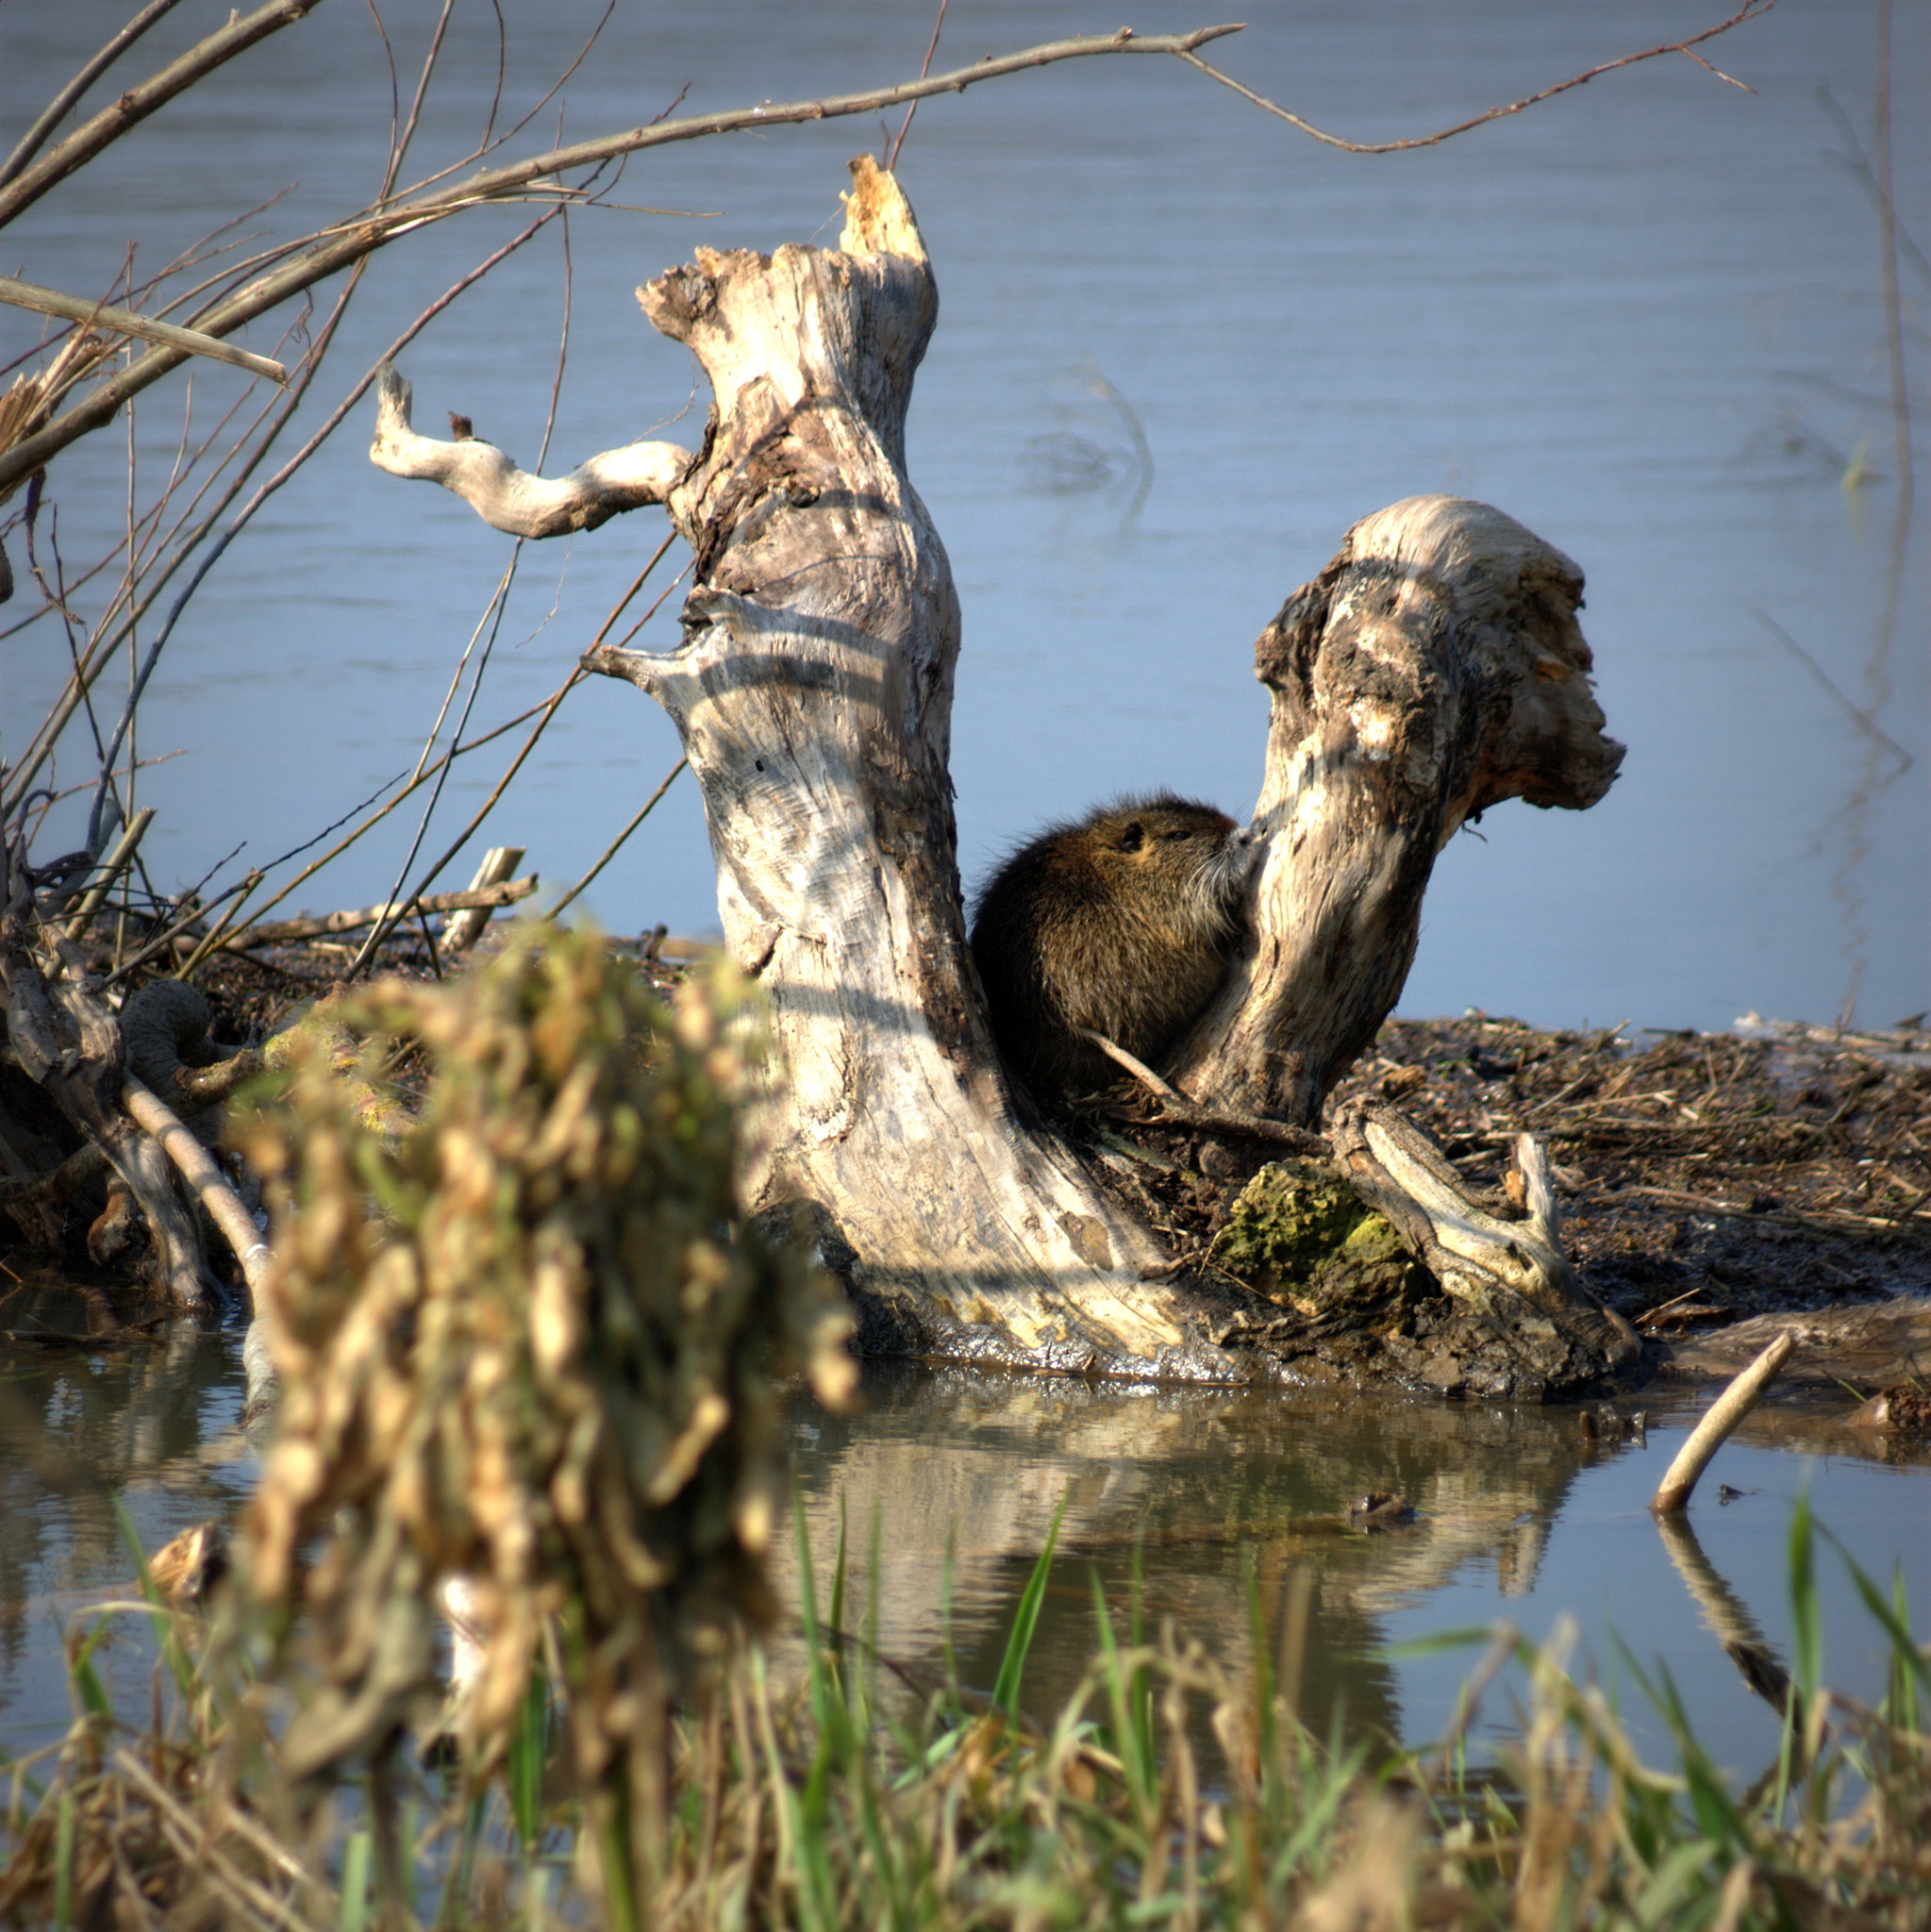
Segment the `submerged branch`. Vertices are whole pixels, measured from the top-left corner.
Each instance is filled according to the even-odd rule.
[[[1756,1405],[1796,1346],[1796,1333],[1787,1330],[1732,1381],[1690,1436],[1669,1468],[1652,1502],[1651,1511],[1659,1515],[1685,1509],[1699,1477],[1723,1444]]]

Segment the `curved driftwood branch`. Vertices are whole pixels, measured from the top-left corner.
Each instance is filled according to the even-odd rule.
[[[562,478],[548,480],[524,473],[500,448],[470,435],[448,441],[422,437],[411,428],[412,388],[390,363],[378,369],[376,430],[369,454],[375,466],[400,477],[436,481],[464,499],[489,525],[514,536],[541,539],[596,527],[613,516],[645,505],[662,503],[694,460],[691,453],[671,442],[641,441],[594,456]]]
[[[1267,767],[1255,826],[1271,838],[1255,884],[1254,934],[1223,991],[1165,1070],[1182,1087],[1224,1106],[1314,1124],[1325,1095],[1391,1010],[1412,961],[1424,888],[1437,854],[1458,826],[1507,797],[1579,809],[1599,801],[1614,779],[1623,748],[1608,737],[1589,683],[1591,656],[1575,620],[1584,580],[1575,564],[1501,511],[1461,498],[1411,498],[1357,523],[1319,577],[1293,593],[1256,645],[1257,675],[1273,692]]]
[[[1787,1331],[1773,1341],[1728,1385],[1686,1441],[1670,1466],[1650,1506],[1658,1516],[1685,1509],[1699,1478],[1719,1449],[1760,1400],[1796,1346],[1796,1334]]]
[[[1551,1383],[1571,1382],[1633,1362],[1641,1345],[1628,1324],[1588,1293],[1561,1251],[1553,1191],[1541,1144],[1524,1134],[1516,1141],[1515,1158],[1528,1208],[1527,1219],[1506,1222],[1474,1207],[1440,1148],[1409,1120],[1383,1103],[1356,1099],[1338,1108],[1330,1135],[1337,1161],[1356,1190],[1379,1209],[1444,1291],[1470,1310],[1496,1325],[1535,1374]]]

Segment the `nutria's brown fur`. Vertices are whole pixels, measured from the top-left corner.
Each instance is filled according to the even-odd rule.
[[[1082,821],[1051,829],[1008,858],[985,888],[974,923],[971,941],[996,1040],[1007,1063],[1042,1101],[1060,1102],[1111,1086],[1122,1077],[1118,1066],[1071,1029],[1088,1027],[1151,1063],[1207,1003],[1223,976],[1253,851],[1246,833],[1220,810],[1163,793],[1101,807]]]

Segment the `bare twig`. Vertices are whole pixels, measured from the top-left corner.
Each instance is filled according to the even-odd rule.
[[[199,922],[213,914],[216,908],[225,907],[239,894],[253,891],[255,875],[251,874],[218,895],[206,906],[193,903],[194,892],[188,893],[189,907],[174,922],[151,939],[105,978],[103,985],[109,988],[126,977],[147,962],[169,949]]]
[[[255,946],[334,936],[371,926],[395,924],[417,914],[495,909],[520,902],[536,892],[541,879],[535,873],[517,879],[440,894],[414,896],[367,908],[341,910],[324,916],[285,921],[230,936],[226,942],[231,947],[244,942]]]
[[[898,134],[882,164],[889,174],[896,167],[898,157],[916,111],[918,103],[916,99],[909,104]],[[940,0],[932,34],[920,72],[921,80],[927,76],[942,29],[948,0]]]
[[[1402,152],[1433,146],[1498,119],[1509,117],[1589,82],[1604,74],[1672,54],[1684,54],[1721,80],[1754,93],[1745,84],[1711,66],[1690,49],[1769,10],[1775,0],[1748,0],[1729,18],[1695,36],[1607,61],[1507,105],[1494,108],[1435,133],[1383,142],[1358,142],[1329,133],[1255,92],[1186,50],[1177,57],[1261,109],[1283,120],[1318,142],[1351,153],[1373,154]]]
[[[152,0],[103,46],[53,98],[32,123],[0,166],[0,187],[14,180],[92,84],[180,0]]]
[[[1877,43],[1872,159],[1881,222],[1880,283],[1886,321],[1887,358],[1901,521],[1906,518],[1913,491],[1913,458],[1908,393],[1904,358],[1902,323],[1897,275],[1898,251],[1891,174],[1890,0],[1878,0],[1876,10]]]
[[[128,90],[39,160],[22,168],[0,191],[0,227],[5,225],[55,184],[78,169],[141,121],[247,48],[308,15],[318,0],[275,0],[247,16],[231,16],[228,23],[143,82]]]
[[[1224,25],[1170,36],[1135,36],[1129,28],[1113,35],[1080,37],[1042,44],[915,81],[854,93],[680,117],[557,148],[421,196],[370,208],[297,248],[282,264],[192,317],[193,326],[219,337],[412,230],[477,206],[521,197],[529,189],[552,197],[566,192],[552,177],[631,152],[713,136],[862,114],[942,92],[961,92],[981,82],[1064,60],[1121,54],[1189,57],[1200,46],[1240,29]],[[0,457],[0,493],[48,461],[75,439],[108,422],[129,399],[180,364],[185,352],[157,345],[43,429]],[[277,0],[280,8],[302,8],[314,0]],[[5,192],[0,191],[0,224],[8,218]]]
[[[1651,1510],[1658,1515],[1684,1509],[1703,1471],[1730,1435],[1756,1406],[1795,1347],[1796,1335],[1787,1330],[1731,1382],[1689,1437],[1669,1468],[1652,1502]]]
[[[243,906],[260,885],[264,874],[254,868],[241,881],[238,891],[220,919],[196,944],[187,959],[179,966],[176,976],[185,980],[216,947],[222,943]]]
[[[680,758],[660,784],[591,867],[549,911],[553,919],[576,899],[603,870],[669,790],[670,786],[688,765],[688,758]]]
[[[129,1074],[122,1090],[122,1102],[136,1124],[158,1144],[183,1176],[235,1253],[252,1295],[259,1292],[270,1253],[252,1217],[215,1163],[208,1150],[172,1109],[140,1080]]]
[[[1860,729],[1899,760],[1895,775],[1901,775],[1914,761],[1913,756],[1883,731],[1867,712],[1860,708],[1844,693],[1812,656],[1784,628],[1759,608],[1753,612],[1763,625],[1789,649],[1844,710]]]
[[[521,540],[513,548],[495,594],[488,637],[452,736],[459,741],[474,705],[492,653],[522,552]],[[539,469],[545,458],[554,426],[567,358],[573,288],[568,216],[562,223],[564,269],[563,314],[549,405],[538,455]],[[439,778],[432,790],[415,835],[398,870],[392,893],[400,893],[441,797],[442,780]],[[346,977],[352,981],[364,970],[387,936],[391,921],[383,918],[375,924],[348,969]],[[467,833],[420,880],[411,897],[419,899],[467,839]],[[482,810],[486,814],[504,789],[500,786]]]
[[[341,310],[341,303],[304,361],[302,384],[283,405],[281,419],[272,425],[255,456],[235,475],[219,503],[182,542],[167,564],[149,577],[146,597],[140,608],[130,610],[124,625],[110,633],[105,628],[9,777],[5,811],[10,815],[113,651],[206,538],[218,518],[240,492],[300,398],[300,391],[314,375]],[[224,551],[264,503],[335,430],[375,378],[377,371],[473,285],[531,240],[561,211],[547,210],[445,290],[404,328],[283,468],[250,499],[218,541],[214,552],[201,563],[165,622],[159,641],[164,642],[190,598]]]
[[[1229,1137],[1252,1140],[1303,1153],[1324,1156],[1330,1151],[1325,1138],[1302,1128],[1256,1115],[1209,1109],[1197,1106],[1124,1049],[1092,1029],[1074,1028],[1143,1085],[1161,1103],[1162,1114],[1153,1124],[1169,1125]],[[1128,1120],[1131,1116],[1109,1116]]]
[[[154,808],[143,808],[125,828],[104,862],[101,874],[87,892],[66,928],[70,940],[79,940],[118,879],[132,861],[141,840],[156,815]]]
[[[431,782],[453,760],[485,747],[511,730],[553,708],[580,674],[574,674],[548,700],[531,707],[471,741],[454,746],[391,798],[310,863],[255,911],[254,919],[259,921],[323,868],[341,856],[424,785]],[[228,946],[232,951],[256,942],[252,926],[230,936]]]

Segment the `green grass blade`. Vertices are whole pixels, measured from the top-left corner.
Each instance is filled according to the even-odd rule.
[[[69,1932],[72,1919],[75,1812],[74,1795],[71,1790],[63,1790],[58,1798],[57,1810],[54,1932]]]
[[[172,1609],[156,1582],[139,1535],[122,1496],[116,1491],[112,1501],[121,1534],[135,1565],[142,1598],[147,1602],[160,1654],[183,1697],[191,1696],[194,1683],[194,1670],[178,1637]]]
[[[834,1644],[841,1643],[846,1625],[847,1575],[849,1552],[845,1492],[841,1488],[839,1494],[839,1523],[831,1594],[827,1617],[827,1630]]]
[[[1813,1527],[1806,1489],[1799,1492],[1794,1508],[1789,1543],[1790,1589],[1792,1618],[1794,1674],[1807,1708],[1813,1707],[1822,1677],[1822,1628],[1814,1568]]]
[[[534,1855],[541,1829],[541,1788],[547,1739],[548,1688],[541,1671],[533,1666],[507,1747],[506,1773],[513,1819],[525,1861]]]
[[[349,1836],[343,1847],[337,1927],[337,1932],[366,1932],[369,1915],[372,1840],[368,1830],[358,1830]]]
[[[75,1652],[69,1667],[70,1681],[80,1709],[87,1714],[106,1718],[111,1716],[111,1704],[104,1685],[92,1660],[93,1653],[105,1639],[108,1631],[107,1619],[97,1620]]]
[[[1071,1492],[1070,1486],[1060,1499],[1044,1544],[1019,1600],[992,1694],[993,1705],[1017,1720],[1020,1714],[1018,1698],[1024,1663],[1034,1636],[1043,1600],[1057,1541]]]
[[[1904,1667],[1926,1691],[1931,1691],[1931,1658],[1922,1651],[1910,1629],[1902,1569],[1896,1570],[1891,1602],[1883,1593],[1851,1556],[1847,1548],[1827,1528],[1818,1527],[1838,1550],[1865,1606],[1885,1633],[1892,1650],[1895,1663]]]

